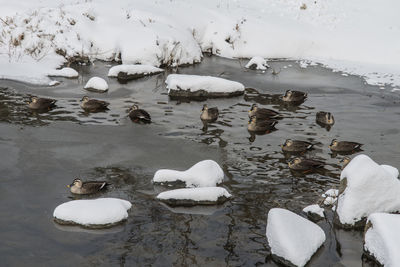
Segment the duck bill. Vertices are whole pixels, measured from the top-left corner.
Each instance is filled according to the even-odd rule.
[[[73,186],[73,185],[74,184],[70,184],[66,186],[69,188]]]

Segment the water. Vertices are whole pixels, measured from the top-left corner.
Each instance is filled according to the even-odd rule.
[[[277,75],[245,70],[238,61],[207,56],[201,64],[179,68],[178,73],[212,75],[239,81],[252,88],[245,97],[209,100],[208,106],[218,106],[220,113],[219,121],[204,128],[199,118],[203,102],[181,102],[168,100],[164,83],[167,74],[161,74],[120,85],[115,79],[108,79],[110,90],[107,94],[89,93],[82,88],[91,76],[106,76],[109,66],[101,61],[90,67],[79,67],[80,78],[76,80],[60,78],[61,86],[46,88],[8,81],[0,81],[0,130],[1,171],[0,204],[0,257],[4,266],[36,265],[45,266],[113,266],[117,265],[136,266],[252,266],[256,265],[277,266],[270,260],[265,231],[268,210],[274,207],[283,207],[299,213],[305,206],[316,203],[323,192],[338,185],[340,156],[330,154],[328,146],[333,138],[364,143],[364,152],[379,162],[399,167],[398,123],[400,116],[400,98],[398,94],[366,85],[359,77],[342,75],[318,66],[300,68],[296,62],[271,62],[274,68],[282,71]],[[234,196],[233,200],[217,207],[171,208],[155,201],[156,194],[170,188],[150,183],[154,173],[159,168],[185,169],[203,159],[214,159],[221,165],[226,175],[223,185]],[[105,230],[89,230],[76,227],[58,226],[52,219],[52,212],[57,205],[74,198],[66,186],[77,176],[90,180],[106,180],[113,184],[111,189],[100,196],[125,198],[133,203],[127,222],[117,227]],[[332,213],[328,212],[328,219],[318,222],[328,236],[325,244],[312,259],[310,266],[372,266],[372,263],[362,262],[362,232],[336,229],[332,225]],[[307,140],[317,143],[316,149],[306,155],[327,161],[324,171],[304,176],[291,173],[287,166],[288,156],[282,153],[279,146],[287,138]],[[247,111],[254,101],[265,107],[279,110],[285,117],[275,126],[278,130],[266,135],[251,136],[247,130]],[[309,99],[297,108],[282,107],[274,98],[288,89],[302,90],[309,92]],[[31,94],[57,98],[57,108],[47,113],[35,113],[28,110],[25,104]],[[87,114],[80,109],[79,101],[84,94],[111,102],[109,111],[105,113]],[[154,122],[149,125],[134,125],[127,117],[127,110],[135,102],[150,113]],[[328,131],[315,123],[315,113],[320,110],[329,111],[334,114],[337,123]]]

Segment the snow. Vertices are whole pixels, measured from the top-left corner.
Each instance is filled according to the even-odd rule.
[[[163,69],[158,68],[150,65],[138,65],[140,64],[132,65],[128,65],[130,64],[124,65],[125,64],[121,65],[118,65],[113,67],[109,69],[108,76],[111,77],[117,77],[119,72],[126,72],[128,75],[137,74],[149,75],[155,73],[163,72]]]
[[[322,193],[322,197],[332,197],[336,198],[338,196],[339,192],[339,190],[337,189],[331,189],[327,190],[323,195]]]
[[[324,243],[326,238],[323,230],[318,225],[290,211],[279,208],[274,208],[269,211],[266,230],[266,234],[271,251],[271,253],[288,261],[297,266],[304,266],[310,259],[320,246]]]
[[[400,253],[399,255],[400,247],[400,215],[396,214],[375,213],[368,216],[368,222],[372,224],[367,230],[364,237],[364,249],[376,259],[380,263],[385,266],[389,267],[400,266]]]
[[[388,171],[389,168],[378,164],[366,155],[358,155],[350,161],[350,163],[343,169],[340,180],[347,179],[347,185],[343,193],[339,195],[336,210],[341,223],[352,226],[357,222],[375,212],[393,212],[400,211],[400,182],[397,178],[397,173],[394,173],[393,167]]]
[[[48,71],[60,67],[65,61],[56,51],[69,57],[78,56],[87,56],[91,60],[121,60],[123,64],[146,64],[154,66],[191,64],[202,61],[202,52],[210,52],[216,55],[231,58],[250,58],[256,56],[267,58],[284,58],[323,64],[331,69],[365,77],[366,82],[373,84],[390,84],[397,88],[400,83],[400,52],[398,48],[400,32],[400,22],[398,18],[399,2],[395,0],[380,2],[369,0],[339,1],[256,0],[250,2],[246,0],[224,1],[205,0],[201,1],[157,1],[131,0],[105,1],[65,0],[19,1],[15,4],[5,0],[0,0],[1,8],[0,12],[2,31],[0,35],[0,77],[47,84],[45,76]],[[305,3],[306,9],[300,8]]]
[[[303,212],[307,213],[311,213],[316,214],[323,218],[325,217],[324,213],[324,209],[322,208],[317,204],[313,204],[308,206],[303,209]]]
[[[131,209],[131,203],[125,200],[114,198],[98,198],[100,199],[84,200],[75,200],[64,203],[56,207],[53,214],[55,218],[68,223],[70,222],[85,226],[94,226],[114,224],[123,220],[127,219],[128,215],[127,210]]]
[[[68,67],[64,67],[66,68],[58,69],[54,70],[48,73],[48,76],[55,76],[71,78],[77,78],[79,75],[77,71],[72,68]]]
[[[166,82],[169,94],[171,90],[188,90],[194,92],[200,90],[204,90],[208,92],[215,93],[223,92],[228,93],[244,91],[245,87],[241,83],[221,78],[209,76],[190,75],[180,74],[171,74],[167,76]]]
[[[267,62],[263,57],[255,56],[256,57],[252,57],[246,65],[245,68],[253,68],[253,65],[255,65],[255,69],[260,70],[265,70],[270,67],[267,63]]]
[[[90,90],[94,90],[104,92],[108,90],[108,86],[107,82],[103,79],[99,77],[93,77],[89,79],[89,80],[86,84],[84,88],[85,89]]]
[[[171,190],[160,193],[156,198],[162,200],[167,200],[171,199],[176,200],[191,200],[195,202],[207,201],[208,202],[217,202],[220,197],[230,198],[231,194],[224,188],[220,187],[200,187],[198,188],[187,188]]]
[[[160,183],[168,183],[180,181],[185,182],[187,187],[213,187],[222,182],[224,177],[223,171],[219,165],[215,161],[211,160],[204,160],[199,162],[194,165],[189,169],[185,171],[180,171],[165,169],[158,170],[155,174],[153,178],[153,182]]]

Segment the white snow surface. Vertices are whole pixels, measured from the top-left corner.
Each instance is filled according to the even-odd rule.
[[[241,83],[217,77],[207,76],[194,75],[176,74],[169,74],[166,80],[166,84],[169,92],[172,90],[188,90],[194,92],[200,90],[204,90],[208,92],[224,92],[229,93],[233,92],[244,91],[245,87]]]
[[[313,213],[318,215],[323,218],[325,217],[324,213],[324,209],[322,208],[317,204],[313,204],[308,206],[303,209],[303,212],[308,213]]]
[[[373,213],[368,217],[368,221],[372,223],[372,227],[369,228],[365,234],[364,241],[365,241],[364,248],[366,250],[371,254],[383,265],[389,267],[393,267],[400,266],[400,241],[400,214]]]
[[[71,78],[76,78],[80,75],[78,73],[75,69],[69,67],[65,67],[61,69],[52,70],[52,71],[48,73],[48,76],[55,76]]]
[[[103,78],[97,77],[93,77],[89,79],[89,80],[84,87],[84,89],[93,89],[99,91],[103,91],[103,92],[108,90],[108,84]]]
[[[117,77],[119,72],[125,72],[129,75],[136,74],[142,74],[146,75],[154,73],[162,72],[164,70],[150,65],[146,65],[136,64],[135,65],[131,64],[127,64],[125,65],[123,64],[121,65],[114,66],[109,70],[108,75],[110,77]]]
[[[107,1],[66,0],[18,1],[14,3],[4,0],[0,0],[1,8],[0,12],[2,31],[0,35],[0,77],[47,84],[45,73],[60,66],[63,62],[63,58],[53,52],[62,50],[67,56],[86,55],[91,59],[112,60],[122,60],[123,64],[147,64],[159,67],[162,63],[175,65],[190,64],[201,61],[203,51],[230,58],[250,58],[254,56],[260,56],[264,58],[284,58],[321,63],[333,69],[363,76],[367,83],[400,85],[400,52],[399,48],[400,24],[398,17],[400,2],[395,0],[380,2],[369,0],[340,1],[286,0],[254,0],[216,1],[212,0],[194,1],[125,0]],[[307,9],[299,9],[304,3]]]
[[[341,223],[351,225],[365,217],[367,217],[371,214],[377,212],[393,212],[400,211],[400,182],[397,178],[397,174],[393,170],[394,167],[389,168],[393,171],[388,171],[388,167],[383,166],[378,164],[366,155],[358,155],[350,161],[350,163],[343,169],[340,180],[347,178],[347,186],[344,192],[339,195],[336,210]]]
[[[332,197],[336,198],[338,196],[339,192],[339,191],[340,190],[336,189],[330,188],[332,189],[328,189],[323,195],[322,193],[322,197]]]
[[[162,183],[174,182],[179,181],[185,182],[187,187],[214,187],[223,181],[224,175],[223,171],[219,165],[219,164],[212,160],[204,160],[199,162],[194,165],[189,169],[185,171],[180,171],[165,169],[158,170],[155,174],[153,178],[153,182]]]
[[[216,202],[219,197],[223,197],[230,198],[231,194],[223,187],[200,187],[198,188],[185,188],[166,191],[159,194],[156,198],[163,200],[171,199],[182,200],[205,201]]]
[[[82,200],[75,200],[64,203],[56,207],[53,214],[55,218],[65,221],[71,221],[77,224],[86,226],[93,225],[102,225],[113,224],[123,220],[127,219],[128,215],[127,210],[131,209],[131,203],[125,200],[114,198],[98,198],[100,199]]]
[[[245,68],[249,68],[254,64],[256,65],[256,69],[259,70],[265,70],[270,67],[267,63],[267,62],[264,58],[259,56],[255,56],[254,58],[253,56],[245,66]]]
[[[279,208],[274,208],[269,211],[266,230],[266,234],[268,241],[272,253],[289,261],[296,266],[304,266],[321,245],[325,242],[326,237],[324,231],[316,224],[288,210]]]

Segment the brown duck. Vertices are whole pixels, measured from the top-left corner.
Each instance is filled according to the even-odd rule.
[[[291,103],[300,103],[304,102],[307,98],[307,93],[299,91],[289,90],[287,90],[283,96],[282,99],[284,102]]]
[[[300,158],[296,157],[298,158],[295,158],[288,163],[289,168],[295,171],[312,171],[319,168],[323,168],[325,164],[323,161],[316,160],[312,159]]]
[[[335,122],[333,115],[329,112],[328,112],[321,111],[316,113],[316,122],[320,124],[325,125],[332,126]]]
[[[201,116],[200,117],[202,121],[211,122],[213,122],[217,120],[219,115],[218,107],[208,108],[207,104],[204,104],[202,110]]]
[[[278,118],[280,115],[280,113],[270,109],[264,108],[258,108],[257,104],[253,104],[251,107],[251,108],[248,113],[249,117],[250,118],[254,116],[258,117],[256,118],[259,119],[265,119]]]
[[[49,110],[55,107],[56,100],[47,98],[40,98],[35,96],[31,98],[31,102],[28,105],[29,108],[33,110]]]
[[[130,119],[134,122],[140,123],[139,122],[147,123],[151,123],[151,118],[150,114],[146,111],[142,109],[140,109],[138,105],[137,106],[136,104],[131,107],[129,114]]]
[[[109,103],[105,101],[95,99],[91,99],[87,96],[84,96],[81,100],[81,105],[80,105],[82,109],[88,112],[96,112],[108,110],[108,107]]]
[[[69,187],[71,192],[71,193],[84,195],[85,194],[94,194],[106,189],[106,188],[109,184],[103,181],[91,181],[83,182],[81,179],[77,178],[73,180],[72,184],[71,184],[66,187]]]
[[[306,141],[295,140],[287,139],[284,144],[280,145],[283,151],[286,152],[303,152],[312,149],[312,148],[314,144],[311,143]]]
[[[361,148],[362,144],[356,142],[344,141],[339,141],[335,139],[334,138],[329,146],[329,148],[334,152],[350,152],[358,150]]]
[[[275,127],[274,127],[277,123],[279,121],[273,120],[261,120],[256,118],[258,117],[254,116],[252,117],[251,117],[248,123],[248,131],[252,132],[261,133],[266,132],[264,133],[269,132],[275,129]]]

